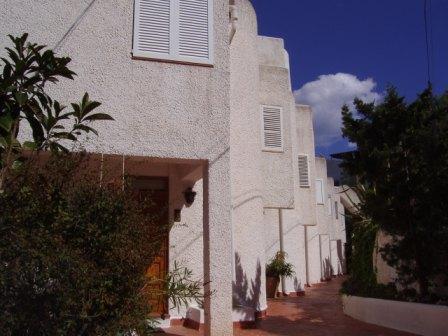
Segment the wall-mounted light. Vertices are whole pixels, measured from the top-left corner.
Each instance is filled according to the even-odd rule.
[[[190,206],[194,203],[195,198],[197,194],[197,192],[193,191],[194,190],[190,187],[185,190],[183,194],[184,194],[185,200],[187,205]]]

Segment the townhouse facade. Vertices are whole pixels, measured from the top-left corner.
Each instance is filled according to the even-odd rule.
[[[325,159],[315,156],[314,137],[311,107],[296,104],[292,90],[288,55],[282,39],[258,36],[256,11],[248,0],[44,0],[38,4],[32,0],[8,0],[0,13],[0,54],[8,44],[7,34],[19,35],[28,31],[31,41],[44,44],[73,59],[72,68],[78,75],[75,81],[65,81],[49,89],[63,102],[74,101],[86,91],[95,99],[102,102],[102,109],[114,117],[115,122],[97,126],[100,137],[85,140],[85,149],[101,158],[101,167],[107,167],[110,179],[132,176],[136,177],[135,189],[152,191],[160,202],[159,220],[171,223],[169,238],[156,265],[147,265],[154,276],[164,276],[177,262],[193,271],[194,276],[207,284],[205,290],[214,294],[207,297],[203,307],[190,306],[159,312],[163,326],[186,318],[204,324],[206,335],[232,335],[233,324],[263,318],[269,309],[266,297],[265,266],[277,251],[284,251],[295,268],[295,277],[282,280],[279,291],[285,295],[302,295],[306,287],[345,272],[344,255],[345,232],[344,207],[340,198],[341,191],[327,175]]]

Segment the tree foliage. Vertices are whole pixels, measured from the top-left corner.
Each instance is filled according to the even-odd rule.
[[[33,150],[69,151],[63,142],[75,142],[83,134],[91,132],[97,134],[96,130],[89,124],[93,121],[100,120],[114,120],[107,113],[93,113],[101,104],[95,101],[91,101],[87,92],[79,103],[72,103],[70,109],[51,97],[47,92],[48,83],[56,84],[62,78],[73,80],[76,74],[67,67],[72,60],[67,57],[57,57],[54,52],[42,45],[27,42],[28,34],[19,37],[8,36],[14,47],[6,48],[7,57],[1,59],[2,63],[0,70],[0,190],[8,172],[17,160],[23,148]],[[19,141],[19,133],[24,121],[32,131],[32,138],[23,142]]]
[[[448,204],[448,178],[448,95],[434,96],[431,88],[426,89],[413,103],[407,103],[404,98],[399,96],[395,89],[389,88],[383,102],[376,105],[355,99],[356,115],[345,106],[342,111],[343,119],[343,134],[351,142],[357,144],[357,150],[343,160],[342,166],[350,175],[355,176],[361,184],[367,187],[361,211],[394,240],[382,250],[383,258],[398,271],[399,282],[406,288],[417,282],[422,300],[428,300],[438,278],[448,275],[448,215],[446,211]]]
[[[192,300],[200,303],[204,297],[202,281],[193,280],[192,272],[176,263],[176,267],[163,279],[154,279],[145,273],[157,255],[169,229],[168,224],[162,225],[155,215],[149,215],[145,209],[150,199],[138,200],[130,188],[100,186],[98,173],[88,173],[91,162],[86,156],[58,154],[44,164],[33,160],[12,173],[0,198],[0,308],[0,334],[7,336],[71,335],[75,336],[127,334],[130,330],[137,331],[140,336],[151,333],[150,314],[152,310],[151,303],[158,297],[169,300],[173,309]]]

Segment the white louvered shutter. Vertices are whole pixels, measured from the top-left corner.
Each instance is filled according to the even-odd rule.
[[[213,0],[135,0],[134,35],[133,55],[139,57],[191,63],[212,65],[212,51],[212,34]]]
[[[135,12],[134,53],[137,56],[156,56],[156,54],[169,55],[171,51],[171,41],[170,37],[171,23],[171,0],[136,0],[135,7]]]
[[[283,141],[282,112],[282,108],[278,107],[267,106],[263,106],[262,109],[263,140],[263,144],[264,150],[275,151],[283,151]]]
[[[183,56],[192,57],[208,60],[210,55],[209,44],[209,0],[179,0],[179,55]]]
[[[308,156],[306,155],[299,155],[298,157],[299,177],[299,183],[300,187],[305,188],[306,188],[310,187],[309,174]]]

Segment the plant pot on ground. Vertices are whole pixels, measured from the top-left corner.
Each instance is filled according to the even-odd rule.
[[[266,293],[268,298],[274,298],[277,296],[278,286],[280,282],[281,277],[292,277],[295,273],[293,269],[293,264],[286,262],[287,253],[279,251],[273,259],[267,264],[266,269]]]

